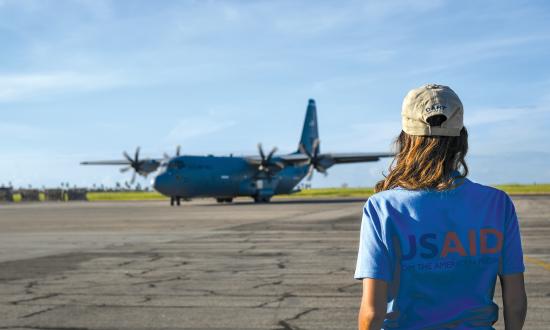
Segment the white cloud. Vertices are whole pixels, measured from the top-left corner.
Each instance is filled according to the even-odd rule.
[[[59,94],[107,89],[128,84],[127,80],[115,74],[93,74],[73,72],[57,72],[53,73],[41,73],[0,75],[0,102],[12,102],[32,99],[38,96],[42,96],[52,94]]]

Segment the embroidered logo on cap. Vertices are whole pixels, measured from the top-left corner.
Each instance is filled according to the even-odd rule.
[[[443,112],[446,108],[447,110],[447,106],[440,104],[435,104],[430,107],[428,107],[424,110],[428,113],[435,112]]]

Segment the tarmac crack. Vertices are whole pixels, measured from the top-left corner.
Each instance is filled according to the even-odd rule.
[[[38,282],[36,281],[32,281],[28,282],[25,286],[25,293],[29,294],[33,294],[33,291],[31,290],[34,286],[38,284]]]
[[[149,262],[154,262],[159,260],[163,258],[163,256],[157,253],[155,254],[153,254],[151,258],[150,260],[149,258]]]
[[[149,268],[151,269],[146,269],[140,272],[139,275],[143,275],[153,271],[155,270],[153,269]]]
[[[334,270],[327,273],[325,274],[330,275],[338,273],[344,272],[346,273],[350,271],[345,267],[341,267],[337,270]]]
[[[184,266],[189,264],[189,262],[188,261],[184,261],[182,262],[181,262],[177,264],[170,266],[173,267],[175,267],[173,268]],[[153,269],[149,270],[152,271],[152,270]]]
[[[343,293],[349,293],[348,289],[355,287],[353,286],[358,286],[361,284],[359,283],[353,283],[351,284],[350,284],[343,286],[337,288],[337,291]]]
[[[316,308],[311,308],[301,312],[290,318],[283,320],[278,321],[278,325],[282,327],[282,328],[275,330],[299,330],[300,328],[292,325],[288,322],[297,320],[303,316],[319,309],[319,308],[314,307]]]
[[[125,261],[118,264],[117,266],[120,267],[128,265],[135,262],[137,260],[128,260],[130,261]]]
[[[278,260],[277,267],[280,269],[285,269],[286,267],[286,262],[287,264],[288,260]]]
[[[279,281],[275,281],[275,282],[259,284],[252,287],[252,289],[256,289],[264,286],[279,285],[282,284],[283,281],[281,280]]]
[[[256,249],[256,245],[251,245],[251,246],[240,250],[236,253],[241,254],[242,254],[246,252],[251,250]]]
[[[160,283],[167,282],[183,280],[185,280],[189,279],[181,276],[178,276],[176,277],[164,279],[152,280],[134,283],[131,284],[134,285],[140,285],[147,284],[155,286]]]
[[[256,308],[260,308],[264,307],[269,304],[274,303],[279,303],[277,307],[278,309],[280,306],[280,304],[287,298],[296,296],[294,294],[287,292],[285,292],[279,297],[277,299],[268,301],[255,306]]]
[[[27,299],[23,299],[10,302],[10,304],[15,305],[26,302],[35,301],[45,299],[47,299],[61,295],[58,293],[50,293],[52,294],[42,295],[44,296],[39,296]]]
[[[25,315],[20,317],[21,318],[28,318],[41,314],[51,311],[57,308],[62,307],[60,306],[52,306],[54,307],[47,308],[43,310],[38,311],[28,314]]]

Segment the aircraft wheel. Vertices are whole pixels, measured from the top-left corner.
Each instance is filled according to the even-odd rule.
[[[262,196],[264,197],[258,196],[254,196],[254,199],[255,203],[266,203],[270,202],[271,197],[269,196]]]
[[[226,198],[225,201],[227,203],[232,203],[233,202],[233,198]]]
[[[179,196],[177,197],[176,198],[176,202],[177,206],[180,206],[181,202],[181,198]]]
[[[220,204],[224,202],[226,200],[223,198],[216,198],[217,203],[221,203]]]
[[[173,206],[174,206],[175,200],[175,198],[174,197],[170,197],[170,205]]]

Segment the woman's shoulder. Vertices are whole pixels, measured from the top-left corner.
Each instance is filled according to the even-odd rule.
[[[380,191],[370,195],[365,203],[365,206],[373,205],[377,208],[385,207],[383,205],[394,205],[403,203],[407,203],[410,199],[415,199],[422,195],[422,191],[408,190],[400,187],[396,187],[391,189]]]
[[[457,186],[451,189],[439,191],[433,189],[411,190],[399,187],[377,192],[370,196],[367,201],[376,205],[380,205],[389,204],[393,205],[413,203],[426,199],[436,198],[439,200],[451,199],[456,198],[460,199],[465,198],[476,198],[485,197],[502,199],[507,200],[511,200],[507,193],[497,188],[470,180],[469,178],[462,178]]]
[[[470,184],[470,189],[469,193],[472,194],[481,194],[486,195],[493,196],[504,199],[509,200],[511,199],[509,195],[504,191],[498,188],[469,180],[468,180]]]

